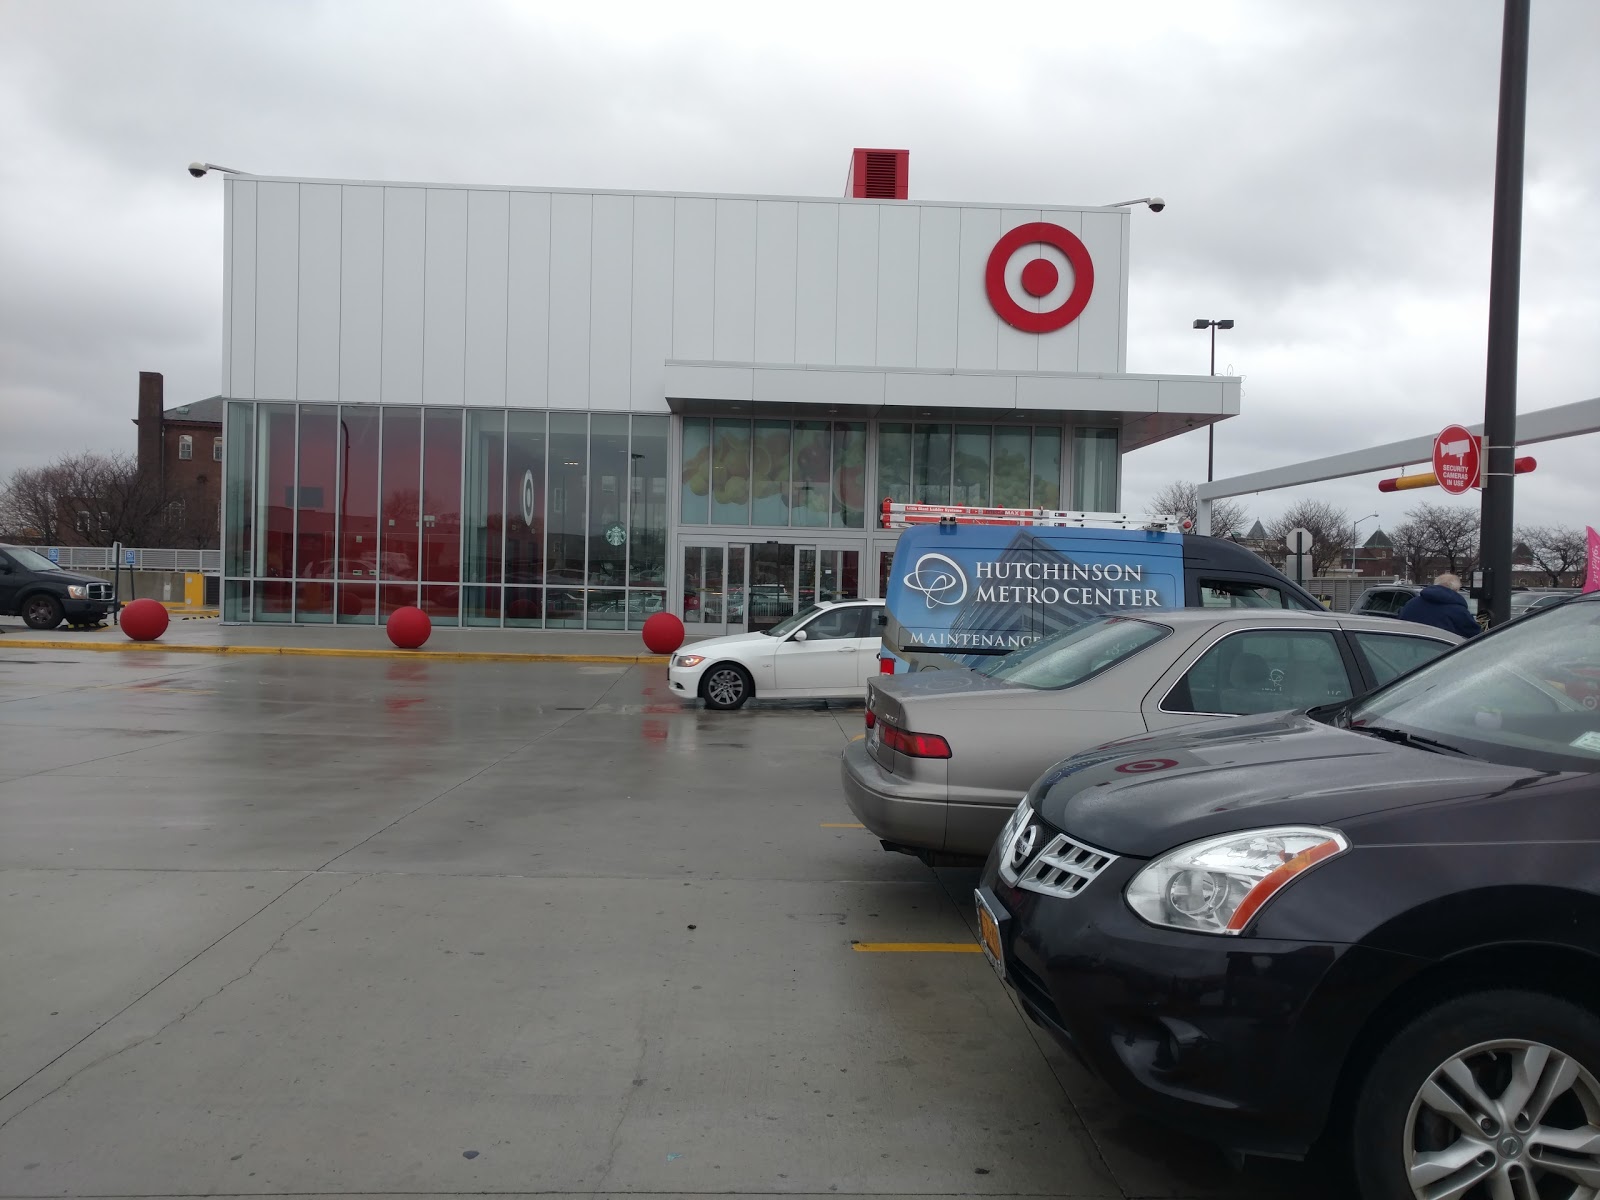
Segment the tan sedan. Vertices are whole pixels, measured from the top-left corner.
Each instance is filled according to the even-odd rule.
[[[949,670],[876,677],[867,689],[867,736],[847,746],[841,768],[849,807],[890,849],[913,853],[936,865],[981,861],[1022,795],[1045,770],[1065,757],[1119,738],[1203,720],[1321,706],[1362,695],[1446,651],[1462,639],[1444,630],[1382,618],[1265,609],[1186,609],[1132,617],[1101,617],[972,670]]]

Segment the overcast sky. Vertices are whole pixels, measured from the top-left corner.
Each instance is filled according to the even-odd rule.
[[[1169,200],[1164,214],[1134,214],[1129,370],[1204,374],[1209,346],[1194,317],[1234,318],[1238,327],[1218,337],[1218,370],[1244,376],[1242,415],[1218,427],[1217,475],[1225,476],[1481,420],[1501,9],[1493,0],[1261,3],[825,4],[311,2],[0,0],[0,475],[74,449],[132,450],[137,371],[164,372],[169,406],[219,391],[221,319],[221,182],[186,175],[194,158],[276,175],[838,196],[851,146],[909,147],[913,198],[1094,205],[1155,193]],[[1524,413],[1600,394],[1600,2],[1533,0],[1519,400]],[[1600,434],[1537,447],[1539,470],[1518,482],[1518,521],[1600,525]],[[1123,503],[1134,510],[1171,478],[1204,479],[1205,435],[1195,432],[1129,456]],[[1430,491],[1380,500],[1375,476],[1247,498],[1252,514],[1269,518],[1300,494],[1317,495],[1392,525],[1417,497],[1474,505]]]

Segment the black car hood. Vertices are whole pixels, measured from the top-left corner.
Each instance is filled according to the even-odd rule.
[[[1193,840],[1247,828],[1284,824],[1333,825],[1365,814],[1486,795],[1541,776],[1539,772],[1413,748],[1325,724],[1292,712],[1267,718],[1208,724],[1127,740],[1066,760],[1044,775],[1030,794],[1043,819],[1080,840],[1117,854],[1148,857]]]
[[[54,583],[60,585],[82,585],[106,583],[107,581],[99,577],[66,570],[50,571],[39,571],[34,573],[34,578],[41,582]]]

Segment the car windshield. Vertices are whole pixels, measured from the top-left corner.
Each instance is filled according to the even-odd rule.
[[[1030,646],[987,662],[975,669],[980,673],[1009,683],[1036,689],[1063,689],[1082,683],[1140,652],[1170,634],[1170,629],[1146,621],[1121,617],[1102,617],[1042,640]]]
[[[46,557],[34,551],[18,547],[7,548],[6,553],[22,568],[35,571],[57,571],[62,570],[59,566]]]
[[[1504,764],[1553,771],[1600,771],[1600,602],[1585,601],[1549,607],[1424,666],[1351,708],[1346,716],[1350,727],[1403,736],[1425,746],[1457,751]]]
[[[809,605],[771,627],[763,631],[767,636],[776,637],[785,637],[794,632],[815,614],[822,610],[820,605]]]

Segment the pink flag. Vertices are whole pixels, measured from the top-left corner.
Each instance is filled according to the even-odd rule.
[[[1592,527],[1587,527],[1587,576],[1583,591],[1588,592],[1600,591],[1600,534]]]

